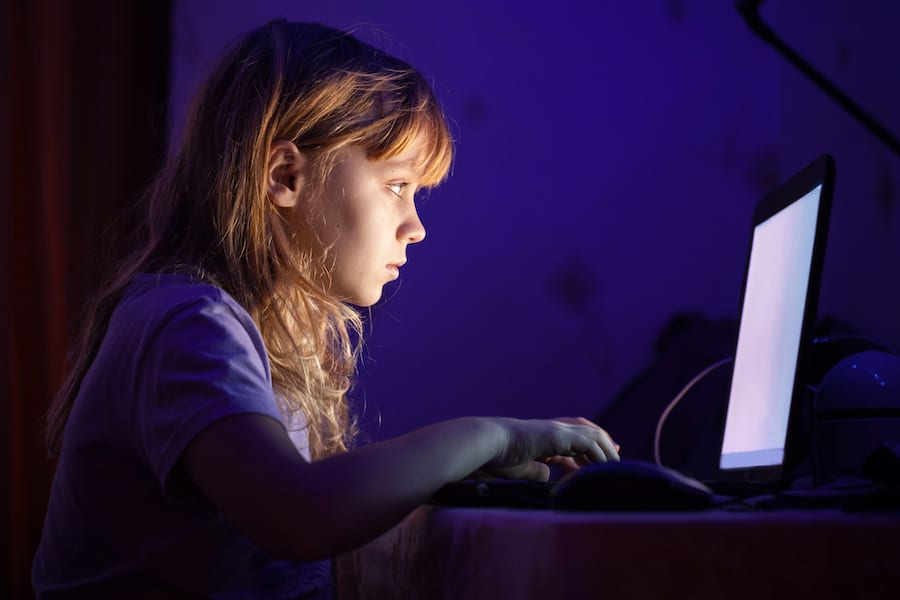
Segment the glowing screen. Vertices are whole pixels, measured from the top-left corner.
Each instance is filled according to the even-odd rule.
[[[754,228],[727,414],[720,465],[722,469],[780,465],[783,460],[814,243],[821,189],[820,185]]]

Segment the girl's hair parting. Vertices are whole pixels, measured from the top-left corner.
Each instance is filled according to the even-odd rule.
[[[267,169],[273,141],[290,139],[310,160],[314,193],[320,192],[340,150],[351,145],[364,148],[372,161],[396,156],[421,134],[426,141],[421,167],[423,188],[437,185],[448,175],[454,150],[446,119],[427,81],[409,65],[345,33],[324,26],[277,20],[250,32],[225,55],[197,95],[189,113],[179,147],[141,198],[149,213],[139,243],[89,305],[83,327],[71,353],[71,369],[48,413],[47,442],[52,453],[59,452],[67,420],[83,379],[100,347],[113,311],[133,277],[140,272],[186,273],[222,288],[248,311],[261,331],[268,352],[274,389],[284,414],[301,412],[308,426],[311,455],[316,458],[347,450],[358,430],[347,401],[361,341],[361,319],[356,310],[326,293],[323,284],[329,278],[320,248],[304,247],[267,196]],[[321,215],[307,214],[309,224]]]

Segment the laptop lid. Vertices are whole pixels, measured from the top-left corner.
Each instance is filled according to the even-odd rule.
[[[822,155],[758,203],[755,207],[740,309],[739,329],[719,461],[719,478],[730,480],[772,481],[792,471],[802,460],[806,450],[797,434],[805,384],[802,376],[814,326],[835,175],[834,160],[828,155]]]

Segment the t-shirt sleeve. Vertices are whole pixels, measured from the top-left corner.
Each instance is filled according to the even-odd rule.
[[[172,312],[147,346],[137,398],[135,420],[136,434],[146,459],[162,487],[167,490],[169,477],[184,451],[193,438],[212,423],[228,416],[251,413],[268,415],[282,422],[273,394],[267,358],[261,336],[248,315],[238,313],[235,307],[217,298],[202,297]]]

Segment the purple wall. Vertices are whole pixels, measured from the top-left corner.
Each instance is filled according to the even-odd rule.
[[[616,391],[650,360],[653,340],[673,314],[692,309],[716,318],[735,316],[754,201],[825,150],[836,156],[838,176],[820,310],[885,343],[900,346],[900,224],[900,160],[748,30],[730,1],[560,2],[500,8],[484,1],[375,3],[353,0],[301,4],[284,0],[264,0],[225,8],[209,0],[175,2],[172,105],[176,114],[217,49],[238,33],[278,15],[345,28],[363,23],[357,34],[409,60],[431,78],[455,126],[458,154],[453,176],[421,206],[429,240],[412,249],[401,283],[387,290],[388,301],[374,308],[357,395],[371,439],[385,438],[436,419],[467,414],[503,414],[528,417],[599,413]],[[900,79],[893,60],[900,55],[900,38],[893,34],[900,19],[900,5],[891,0],[864,3],[771,0],[762,7],[763,19],[899,136]]]

